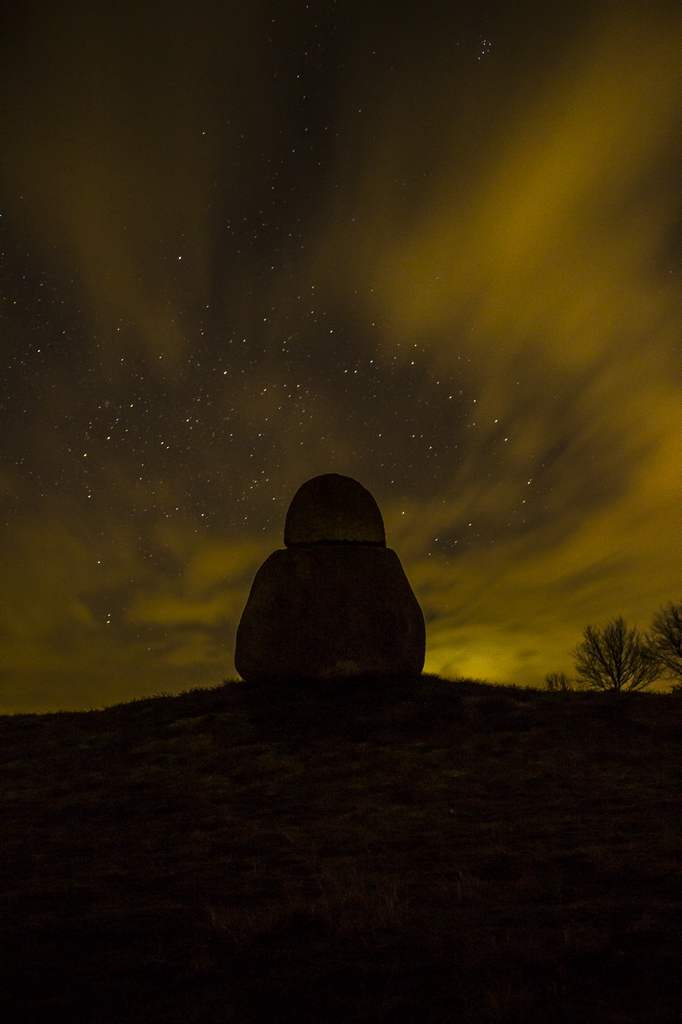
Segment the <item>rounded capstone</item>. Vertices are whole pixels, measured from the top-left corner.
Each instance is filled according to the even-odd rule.
[[[284,540],[286,546],[305,545],[325,543],[356,544],[370,544],[385,547],[386,542],[383,519],[377,504],[370,492],[353,478],[331,473],[312,478],[301,486],[292,499],[285,521]]]

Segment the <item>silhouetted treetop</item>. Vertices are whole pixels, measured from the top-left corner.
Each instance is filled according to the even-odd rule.
[[[654,617],[649,635],[649,643],[659,662],[663,673],[667,675],[682,678],[682,602],[676,604],[669,602],[658,611]]]

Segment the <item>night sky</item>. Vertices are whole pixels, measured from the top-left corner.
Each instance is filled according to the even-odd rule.
[[[0,19],[0,711],[87,708],[233,678],[234,635],[255,571],[282,539],[285,511],[299,485],[313,475],[332,471],[353,476],[374,493],[385,518],[388,545],[398,552],[426,616],[428,671],[540,686],[547,671],[573,670],[569,653],[585,627],[621,614],[643,628],[661,603],[682,598],[682,301],[682,13],[678,2],[589,3],[350,0],[303,2],[65,1],[4,5]]]

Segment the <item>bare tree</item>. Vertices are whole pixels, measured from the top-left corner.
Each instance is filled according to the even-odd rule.
[[[573,651],[577,675],[591,688],[618,692],[644,689],[661,674],[660,664],[650,647],[646,636],[634,628],[630,628],[622,617],[617,617],[601,629],[589,625],[585,628],[582,642]]]
[[[654,616],[648,637],[649,643],[660,664],[662,674],[682,679],[682,602],[676,605],[669,601],[668,604],[661,608]]]

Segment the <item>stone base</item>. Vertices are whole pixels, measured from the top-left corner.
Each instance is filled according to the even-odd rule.
[[[237,631],[235,658],[236,671],[247,681],[297,677],[325,679],[364,674],[419,674],[423,668],[425,652],[425,627],[423,615],[398,558],[393,550],[364,544],[319,544],[274,551],[257,573]]]

